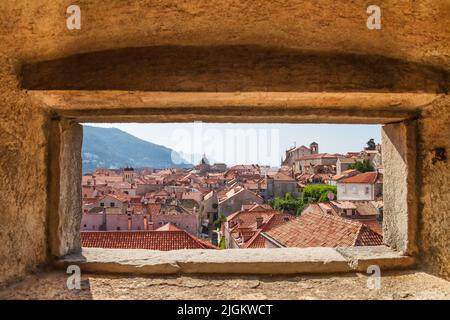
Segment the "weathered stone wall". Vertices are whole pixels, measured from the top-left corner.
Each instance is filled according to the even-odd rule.
[[[82,165],[81,152],[83,135],[82,126],[73,120],[51,120],[48,154],[49,179],[48,232],[48,239],[49,247],[52,257],[59,257],[72,252],[79,250],[81,246],[80,229],[80,224],[82,212],[82,202],[81,177]]]
[[[23,65],[22,84],[24,89],[43,90],[111,90],[225,92],[246,91],[259,91],[286,92],[290,91],[307,92],[404,92],[417,91],[434,93],[448,91],[445,71],[441,68],[379,56],[365,55],[304,52],[300,50],[252,45],[246,46],[223,46],[167,46],[119,49],[76,55],[65,58]]]
[[[445,148],[448,158],[450,154],[450,97],[446,96],[436,102],[424,111],[423,117],[419,122],[419,145],[420,151],[418,158],[420,163],[418,172],[422,182],[420,187],[419,230],[418,244],[421,252],[420,256],[422,265],[433,272],[450,279],[450,160],[433,162],[433,148]]]
[[[0,283],[16,279],[46,262],[51,255],[51,243],[48,239],[48,217],[53,204],[48,201],[51,188],[56,187],[47,180],[51,173],[47,154],[51,133],[47,108],[24,91],[19,90],[19,64],[29,65],[27,76],[31,87],[38,88],[41,81],[47,80],[46,88],[92,88],[95,83],[98,89],[139,89],[160,90],[175,85],[172,89],[210,91],[257,90],[261,91],[308,90],[319,92],[324,88],[334,91],[407,91],[447,92],[450,66],[450,32],[448,28],[449,2],[445,0],[404,1],[395,0],[382,3],[382,31],[372,31],[365,27],[367,1],[332,0],[328,1],[286,1],[282,3],[270,1],[182,1],[137,1],[114,0],[103,2],[83,0],[78,2],[82,9],[82,31],[68,31],[65,25],[67,0],[37,1],[0,1],[0,204]],[[432,163],[432,149],[443,146],[450,154],[450,98],[443,97],[428,107],[419,107],[420,103],[412,107],[397,103],[375,106],[379,115],[394,110],[400,112],[424,110],[418,124],[417,190],[420,198],[418,232],[417,236],[421,265],[437,274],[450,278],[450,161]],[[129,78],[124,84],[114,68],[104,65],[103,74],[110,82],[98,83],[98,73],[91,73],[105,55],[112,61],[124,62],[119,66],[126,71],[131,64],[117,49],[141,47],[152,47],[160,49],[130,50],[142,59],[156,57],[163,52],[165,57],[161,66],[171,67],[170,54],[176,54],[176,50],[163,50],[172,46],[191,49],[177,58],[179,77],[171,78],[152,61],[147,63],[152,69],[130,85]],[[272,112],[282,113],[281,121],[293,121],[296,113],[320,113],[320,120],[345,122],[348,114],[358,115],[363,123],[371,120],[365,117],[370,98],[357,98],[358,103],[329,110],[330,100],[309,110],[307,106],[293,110],[288,107],[298,101],[288,95],[265,109],[263,119],[269,121]],[[75,61],[69,56],[94,52],[95,63],[86,63],[77,75],[83,82],[73,84],[74,79],[61,73]],[[229,99],[228,106],[232,112],[224,112],[212,97],[202,105],[216,103],[210,119],[220,113],[221,119],[242,119],[240,108],[251,108],[255,103],[235,104]],[[325,73],[328,69],[322,66],[319,77],[304,78],[304,71],[312,72],[314,63],[339,62],[331,78]],[[132,95],[116,94],[124,99],[110,100],[118,107],[115,118],[123,121]],[[379,67],[388,62],[403,75],[398,79],[391,73],[383,80]],[[183,102],[172,99],[160,113],[162,120],[176,119],[167,109]],[[75,115],[83,108],[70,104],[70,98],[63,109]],[[78,93],[87,106],[92,108],[98,99]],[[77,246],[77,240],[68,239],[61,250],[65,251]],[[231,87],[228,81],[243,74],[245,80]],[[193,83],[191,76],[199,67],[203,78]],[[258,67],[260,80],[251,78],[252,66]],[[154,74],[165,76],[164,87],[160,87]],[[141,108],[148,107],[150,100],[140,100],[137,94],[133,97],[141,102]],[[277,87],[271,86],[272,71],[279,81]],[[229,48],[225,56],[218,54],[217,48]],[[182,116],[186,119],[195,119],[188,109]],[[308,65],[298,65],[297,58],[305,58]],[[105,116],[106,107],[91,116]],[[187,67],[190,58],[195,58],[195,68]],[[414,72],[414,81],[404,75],[409,72]],[[353,70],[352,77],[344,77],[347,70]],[[313,115],[306,119],[313,122],[319,119]],[[45,75],[54,74],[53,84]],[[139,65],[134,67],[135,75],[141,70]],[[67,226],[74,222],[69,220],[61,223]],[[370,74],[374,72],[376,81],[371,81]],[[353,69],[352,59],[360,67]],[[250,67],[244,65],[245,60],[251,61]],[[346,80],[337,89],[340,79]],[[38,63],[55,60],[47,65]],[[290,64],[282,65],[285,58]],[[202,58],[210,59],[206,65]],[[149,79],[154,82],[142,84]],[[327,58],[315,60],[319,56]]]
[[[51,60],[76,54],[122,48],[176,45],[212,46],[231,45],[261,45],[267,47],[281,47],[314,52],[347,53],[378,55],[450,68],[448,18],[450,11],[449,0],[379,0],[382,11],[382,27],[380,31],[369,30],[366,26],[368,1],[364,0],[336,0],[308,1],[300,0],[270,1],[214,0],[160,0],[113,0],[107,1],[77,0],[82,12],[81,30],[69,31],[66,27],[66,9],[72,2],[65,0],[17,0],[0,2],[0,36],[3,46],[0,50],[10,56],[15,56],[26,62]]]
[[[417,255],[417,246],[416,242],[417,226],[417,194],[418,190],[416,180],[417,138],[417,128],[415,120],[406,120],[399,123],[393,123],[384,125],[382,129],[382,142],[384,174],[383,181],[383,198],[384,202],[383,219],[383,227],[384,243],[397,250],[409,255]]]
[[[39,265],[47,261],[46,230],[47,182],[46,175],[46,136],[45,119],[39,106],[32,102],[26,93],[19,91],[19,85],[16,75],[18,66],[16,62],[0,55],[0,201],[1,205],[0,214],[0,283],[17,278],[34,269]]]

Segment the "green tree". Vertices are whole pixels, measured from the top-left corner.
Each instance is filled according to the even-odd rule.
[[[283,198],[277,197],[269,201],[269,204],[276,210],[298,216],[299,215],[300,215],[303,210],[305,206],[301,200],[302,199],[295,199],[292,195],[292,194],[288,192],[289,193],[285,193],[285,195]]]
[[[367,160],[362,160],[364,161],[358,161],[354,163],[349,166],[350,169],[355,169],[363,173],[367,172],[371,172],[375,171],[375,169],[371,163]]]
[[[276,210],[292,214],[296,216],[299,216],[308,204],[316,202],[326,202],[330,200],[328,197],[329,193],[331,192],[336,195],[337,193],[337,187],[325,184],[316,184],[314,185],[309,185],[304,188],[301,196],[299,199],[295,199],[290,193],[286,193],[283,198],[277,197],[269,201],[269,204]]]
[[[329,201],[328,196],[329,192],[333,192],[336,196],[337,192],[337,187],[326,184],[314,184],[312,185],[307,185],[303,190],[302,196],[301,199],[303,204],[307,204],[313,202],[324,202]]]
[[[298,202],[298,200],[294,198],[291,194],[292,193],[286,193],[284,197],[283,198],[277,197],[269,201],[269,204],[276,210],[293,214],[295,214],[297,208]]]
[[[222,249],[226,249],[225,242],[225,238],[226,237],[222,236],[219,243],[219,248]]]
[[[226,222],[226,216],[222,214],[221,213],[217,220],[214,221],[214,226],[217,228],[215,229],[220,229],[222,223],[225,222]]]

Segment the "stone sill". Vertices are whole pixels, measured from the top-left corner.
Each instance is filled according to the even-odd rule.
[[[202,250],[188,250],[162,251],[131,249],[117,249],[83,248],[81,253],[68,255],[54,262],[57,268],[65,268],[69,265],[79,265],[83,272],[118,273],[123,274],[161,274],[194,273],[243,274],[285,274],[320,273],[366,272],[368,265],[378,265],[381,270],[412,268],[415,264],[415,259],[410,256],[405,256],[385,246],[377,246],[373,247],[331,248],[288,248],[266,249]]]

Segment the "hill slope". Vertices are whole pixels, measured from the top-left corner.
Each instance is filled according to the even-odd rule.
[[[154,168],[185,167],[192,167],[192,165],[185,163],[186,161],[176,152],[169,148],[142,140],[134,136],[115,128],[103,128],[88,126],[83,126],[83,144],[82,149],[83,173],[90,172],[100,167],[105,168],[120,168],[128,165],[137,168],[149,167]]]

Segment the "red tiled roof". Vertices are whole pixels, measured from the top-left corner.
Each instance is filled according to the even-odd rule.
[[[82,247],[106,248],[115,249],[142,249],[168,251],[172,250],[189,249],[217,249],[219,248],[199,238],[193,236],[183,230],[177,231],[82,231],[81,234]]]
[[[260,232],[265,232],[270,230],[289,221],[294,219],[294,216],[287,214],[273,214],[268,220],[262,227],[262,228],[255,233],[245,244],[242,248],[265,248],[265,239]]]
[[[244,248],[265,248],[265,239],[261,234],[261,230],[258,230],[253,236],[253,237],[248,240],[243,247]]]
[[[136,204],[140,204],[142,199],[142,198],[138,196],[139,197],[131,197],[130,199],[130,203]]]
[[[356,207],[356,209],[358,213],[358,215],[363,216],[374,216],[378,214],[379,213],[378,211],[377,202],[373,201],[352,201]]]
[[[291,215],[281,213],[271,208],[267,208],[266,205],[257,205],[249,210],[239,211],[227,217],[227,222],[232,224],[230,231],[230,233],[234,238],[239,239],[239,247],[244,248],[265,248],[265,239],[260,233],[268,230],[295,218]],[[262,224],[259,228],[256,219],[258,218],[262,218]]]
[[[129,196],[119,191],[114,191],[114,193],[110,193],[106,194],[99,198],[99,201],[104,199],[108,197],[111,197],[119,201],[120,202],[124,203],[129,201]]]
[[[92,204],[96,202],[97,200],[97,198],[83,198],[83,204]]]
[[[258,210],[254,210],[244,211],[240,211],[231,215],[226,218],[228,222],[232,221],[234,222],[238,222],[240,228],[252,228],[256,230],[256,224],[257,226],[256,219],[258,217],[263,217],[263,223],[267,223],[271,219],[272,215],[277,214],[282,214],[274,209],[262,209]]]
[[[333,175],[331,179],[336,181],[347,178],[348,177],[350,177],[362,173],[355,169],[350,169],[342,172],[341,175]]]
[[[313,212],[308,212],[303,214],[298,218],[290,221],[265,232],[266,235],[282,245],[288,247],[339,247],[364,246],[383,245],[383,240],[381,235],[373,231],[367,226],[359,222],[335,216]]]
[[[358,237],[355,243],[355,246],[365,246],[382,245],[383,243],[383,236],[378,233],[374,231],[368,226],[364,224],[362,225],[361,231],[358,235]]]
[[[373,231],[381,235],[383,235],[383,231],[382,227],[379,222],[378,222],[375,220],[359,219],[358,221],[364,224],[370,228]]]
[[[110,193],[107,195],[111,196],[124,203],[125,202],[129,202],[131,197],[127,194],[121,191],[118,191],[113,189],[113,193]]]
[[[278,172],[274,174],[270,174],[269,177],[275,180],[280,181],[295,181],[295,179],[291,177],[286,174],[281,172]]]
[[[298,158],[295,160],[305,160],[322,159],[336,159],[340,156],[342,156],[339,154],[320,153],[316,154],[306,155]]]
[[[339,183],[355,183],[370,184],[374,184],[377,180],[378,176],[378,172],[367,172],[360,174],[356,175],[343,179],[340,180]]]
[[[292,152],[299,149],[308,150],[308,151],[311,149],[303,145],[302,145],[298,147],[293,147],[287,150],[287,152]]]
[[[378,221],[369,217],[374,216],[377,214],[376,208],[372,205],[371,206],[371,201],[344,201],[343,203],[349,203],[354,204],[356,208],[357,217],[353,217],[341,216],[340,215],[331,204],[338,203],[342,203],[341,201],[330,201],[332,202],[316,203],[311,203],[304,209],[303,213],[311,212],[319,214],[330,214],[354,221],[358,221],[364,224],[378,234],[383,235],[382,227]],[[366,211],[366,207],[371,209],[371,211]],[[365,210],[363,212],[362,208]],[[357,218],[362,217],[364,218]]]
[[[262,230],[263,231],[267,231],[269,230],[296,218],[292,215],[290,214],[276,213],[278,214],[273,214],[267,222],[263,225]]]
[[[83,198],[93,198],[96,196],[94,195],[96,190],[94,187],[88,186],[90,187],[82,186],[82,194]]]
[[[270,205],[266,204],[250,203],[248,204],[242,204],[241,206],[241,210],[235,213],[238,213],[244,211],[273,211],[273,209]]]
[[[156,231],[179,231],[182,230],[176,227],[176,226],[171,223],[166,223],[166,224],[162,226],[155,230]]]
[[[239,211],[235,212],[227,216],[226,219],[227,221],[231,221],[233,219],[238,215],[241,214],[242,211]]]
[[[242,192],[253,195],[256,198],[258,198],[262,200],[262,197],[256,193],[244,188],[240,186],[236,186],[238,187],[233,188],[230,190],[226,191],[225,195],[223,192],[226,190],[224,190],[218,193],[219,201],[219,203],[223,203],[223,202],[228,200],[234,197]]]

